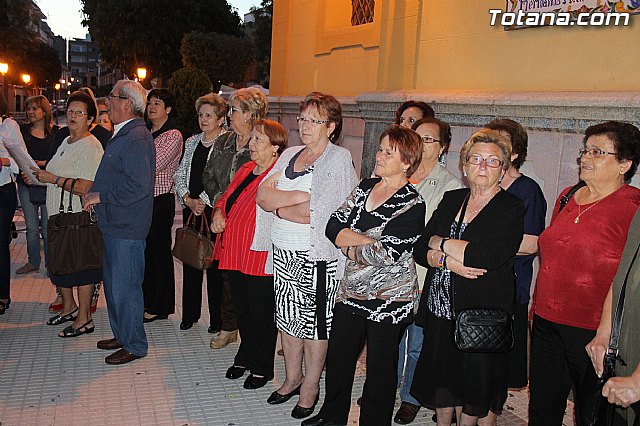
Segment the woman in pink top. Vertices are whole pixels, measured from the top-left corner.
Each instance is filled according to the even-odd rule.
[[[617,122],[607,122],[588,127],[584,140],[584,148],[580,150],[580,178],[586,185],[578,190],[560,210],[560,202],[568,192],[566,188],[556,204],[550,226],[539,236],[540,264],[533,306],[534,313],[530,365],[530,406],[529,421],[531,425],[562,425],[568,393],[573,386],[574,392],[576,426],[587,424],[595,406],[597,378],[584,346],[592,340],[599,323],[603,304],[619,264],[631,220],[640,203],[640,190],[625,183],[635,174],[640,157],[640,130],[633,125]]]

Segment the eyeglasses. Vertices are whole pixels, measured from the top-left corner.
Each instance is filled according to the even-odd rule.
[[[600,158],[605,156],[606,155],[617,155],[617,153],[613,152],[608,152],[595,147],[588,149],[584,148],[579,150],[579,156],[582,157],[589,153],[592,158]]]
[[[108,97],[111,99],[117,98],[118,99],[127,100],[128,98],[128,97],[120,95],[112,94],[114,93],[109,93]]]
[[[467,156],[466,160],[469,164],[476,165],[481,165],[483,161],[487,167],[494,168],[498,168],[502,166],[504,162],[502,160],[495,158],[484,158],[479,155],[471,155]]]
[[[69,116],[73,117],[80,116],[80,117],[89,115],[88,114],[88,113],[83,111],[67,110],[66,113]]]
[[[310,118],[307,118],[301,115],[296,116],[296,120],[299,124],[304,123],[309,123],[317,126],[328,123],[330,121],[328,120],[318,120]]]
[[[432,143],[436,142],[440,142],[440,140],[436,139],[431,136],[421,136],[421,139],[423,143],[431,144]]]
[[[241,108],[234,106],[230,106],[229,109],[229,114],[232,114],[234,112],[243,112]]]

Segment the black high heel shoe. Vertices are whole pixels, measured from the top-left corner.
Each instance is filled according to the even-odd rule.
[[[291,417],[298,419],[302,419],[307,417],[311,415],[314,411],[316,406],[319,401],[319,392],[315,399],[313,406],[309,408],[301,407],[297,404],[296,405],[293,409],[291,413]]]
[[[1,300],[0,301],[0,315],[3,315],[7,309],[8,309],[11,302],[11,300],[10,298],[5,302]]]
[[[227,371],[225,376],[227,379],[231,379],[234,380],[240,378],[244,375],[247,370],[247,367],[232,365],[233,366],[229,367]]]
[[[300,385],[290,393],[284,395],[280,394],[276,391],[273,392],[267,400],[267,403],[274,405],[281,404],[286,402],[292,397],[300,394],[300,389],[301,385]]]

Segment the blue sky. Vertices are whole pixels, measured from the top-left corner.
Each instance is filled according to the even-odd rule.
[[[79,0],[36,0],[36,2],[43,12],[47,17],[47,21],[54,34],[62,36],[65,38],[84,38],[88,30],[82,27],[81,22],[82,18],[80,12],[81,6]],[[237,9],[242,20],[244,14],[248,12],[251,6],[258,6],[261,0],[227,0],[231,5]]]

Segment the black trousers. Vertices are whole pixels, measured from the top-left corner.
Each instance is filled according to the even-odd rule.
[[[16,185],[13,181],[0,187],[0,299],[8,299],[10,296],[10,268],[11,264],[10,259],[11,226],[13,217],[17,206],[17,196]]]
[[[274,374],[274,362],[277,333],[275,322],[275,305],[274,284],[272,276],[254,276],[235,271],[229,271],[231,295],[241,337],[240,345],[234,360],[235,365],[248,367],[252,374],[272,378]]]
[[[528,304],[517,304],[515,309],[513,325],[514,345],[512,350],[509,354],[509,363],[508,386],[511,388],[522,388],[527,386],[528,382],[528,349],[529,337]]]
[[[175,196],[171,192],[154,197],[151,227],[146,239],[145,258],[145,271],[142,286],[144,301],[145,311],[154,315],[168,315],[174,313],[175,307],[175,283],[173,258],[171,252],[172,237],[171,232],[175,214]]]
[[[367,374],[362,395],[359,424],[368,426],[383,425],[390,425],[392,420],[396,394],[398,354],[398,346],[407,324],[378,323],[352,313],[339,303],[335,306],[327,354],[325,388],[326,393],[323,405],[319,413],[319,417],[339,423],[347,425],[351,401],[351,396],[357,360],[366,341],[367,344],[366,367]]]
[[[533,321],[530,366],[530,388],[529,425],[547,426],[562,425],[569,390],[574,389],[575,417],[577,426],[585,425],[593,415],[597,399],[597,377],[584,347],[595,337],[595,331],[558,324],[544,319],[536,315]]]

